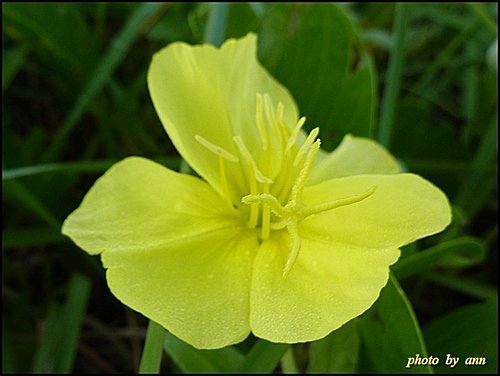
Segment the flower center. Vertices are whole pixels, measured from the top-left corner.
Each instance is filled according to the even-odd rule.
[[[195,140],[218,156],[220,177],[224,195],[229,204],[238,208],[242,214],[247,227],[251,229],[259,229],[259,237],[263,241],[269,238],[271,230],[287,229],[290,241],[289,255],[283,273],[284,277],[294,264],[300,249],[300,237],[298,233],[298,226],[301,221],[312,215],[361,201],[373,194],[375,186],[363,193],[312,206],[303,205],[301,197],[310,174],[320,147],[320,141],[317,137],[319,132],[318,128],[313,129],[299,147],[297,140],[305,119],[300,117],[292,132],[283,119],[284,107],[280,101],[275,109],[269,95],[256,94],[256,123],[261,141],[261,149],[252,155],[240,136],[234,136],[233,140],[239,157],[197,135]],[[228,162],[239,164],[245,178],[244,194],[237,194],[231,189],[227,179],[226,166]]]

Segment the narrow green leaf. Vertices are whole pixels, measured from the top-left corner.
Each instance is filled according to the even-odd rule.
[[[283,356],[281,360],[281,368],[283,373],[288,374],[295,374],[300,373],[296,363],[294,354],[293,349],[293,347],[289,347],[288,349]]]
[[[393,35],[394,41],[391,47],[387,75],[384,92],[382,100],[378,133],[378,141],[384,146],[389,147],[391,142],[392,135],[401,79],[403,68],[405,49],[406,36],[408,27],[409,9],[408,3],[396,3]]]
[[[5,91],[17,73],[24,63],[25,60],[26,50],[24,47],[19,47],[5,51],[4,50],[2,69],[2,92],[6,92]]]
[[[357,136],[373,137],[376,88],[376,77],[371,59],[364,49],[358,32],[349,16],[341,6],[331,3],[286,3],[274,3],[263,19],[259,32],[259,56],[263,63],[277,79],[289,89],[297,103],[301,114],[307,118],[305,126],[308,130],[319,126],[321,130],[322,145],[326,150],[333,149],[345,133],[351,133]]]
[[[118,65],[122,60],[144,28],[147,23],[166,6],[162,3],[144,3],[134,12],[118,35],[114,38],[108,51],[102,59],[92,75],[88,84],[79,96],[75,105],[65,119],[63,124],[52,145],[45,154],[42,160],[47,161],[52,160],[59,152],[63,147],[67,138],[83,115],[91,102],[107,82]]]
[[[478,239],[471,237],[466,236],[439,243],[435,246],[425,250],[420,251],[398,261],[392,268],[392,270],[398,279],[407,278],[419,274],[428,270],[433,266],[439,265],[449,267],[465,267],[481,263],[485,258],[486,254],[486,250],[483,243]]]
[[[382,290],[379,298],[375,304],[357,320],[359,326],[364,350],[370,363],[369,369],[361,371],[379,373],[431,373],[432,369],[429,365],[409,366],[410,358],[427,357],[427,352],[420,328],[410,303],[395,277],[391,273],[388,283]]]
[[[12,345],[10,341],[10,334],[8,331],[4,320],[2,320],[2,374],[11,373],[19,373],[14,354],[15,354],[15,350]]]
[[[360,340],[359,339],[359,331],[356,320],[352,320],[322,339],[311,343],[309,351],[310,360],[308,366],[307,373],[320,373],[324,374],[333,373],[355,373],[358,360]]]
[[[77,350],[83,320],[91,287],[91,283],[90,279],[80,274],[74,274],[70,279],[67,289],[67,300],[63,307],[59,323],[62,327],[62,332],[61,341],[57,351],[57,358],[58,360],[55,372],[64,373],[70,373],[73,369],[73,365]]]
[[[55,371],[57,361],[55,357],[57,346],[61,339],[62,332],[61,331],[60,320],[62,307],[54,303],[50,304],[47,316],[44,321],[40,340],[37,345],[33,361],[32,370],[33,373],[51,373]]]
[[[73,369],[73,365],[78,345],[79,338],[84,315],[91,286],[90,279],[79,274],[74,274],[70,279],[68,284],[66,301],[63,305],[51,304],[42,333],[42,336],[35,355],[32,369],[34,373],[44,373],[48,372],[63,373],[70,373]]]
[[[69,240],[59,232],[61,231],[50,228],[43,227],[39,228],[18,228],[8,227],[3,229],[2,236],[2,247],[4,250],[13,248],[38,246],[48,244],[55,244],[67,242]]]
[[[150,320],[148,325],[144,347],[139,369],[139,373],[159,373],[163,351],[163,346],[165,330],[161,325],[152,320]]]
[[[489,176],[493,182],[495,187],[497,185],[498,173],[496,170],[494,174],[487,174],[486,167],[495,164],[498,154],[498,108],[497,111],[492,117],[484,135],[473,159],[471,172],[464,181],[455,200],[456,204],[462,207],[469,215],[473,215],[482,205],[484,199],[491,197],[487,193],[492,187],[485,184]],[[489,190],[485,191],[486,187]]]
[[[272,373],[278,365],[280,361],[290,345],[286,344],[273,343],[260,339],[253,345],[253,347],[246,356],[239,370],[239,373]]]
[[[180,369],[185,373],[214,373],[218,374],[225,373],[237,373],[243,360],[243,355],[237,351],[234,347],[227,347],[215,350],[199,350],[182,341],[167,331],[165,333],[164,349]]]
[[[59,230],[61,225],[60,221],[56,218],[43,202],[23,184],[17,181],[13,180],[3,186],[5,190],[5,197],[11,197],[17,201],[22,206],[29,211],[34,214],[55,229]]]
[[[18,178],[48,173],[65,173],[69,172],[76,173],[98,173],[106,171],[106,170],[119,160],[103,160],[85,161],[71,162],[51,163],[7,169],[2,171],[2,180],[6,181]],[[161,163],[172,169],[177,169],[179,164],[179,158],[175,157],[161,157],[153,159],[160,163]]]
[[[436,368],[436,372],[443,373],[498,373],[498,299],[496,295],[487,301],[463,306],[453,310],[435,319],[423,327],[423,332],[427,342],[429,353],[441,358],[439,364]],[[458,362],[453,368],[451,358],[458,358]],[[467,357],[472,364],[466,365]]]
[[[472,297],[478,299],[490,299],[498,296],[498,288],[492,285],[480,282],[470,277],[466,278],[459,275],[448,275],[436,272],[432,272],[427,276],[427,280],[436,284]]]
[[[209,3],[210,10],[206,26],[204,33],[204,43],[208,43],[212,44],[216,46],[220,46],[224,40],[229,3],[224,3],[220,2],[218,3]]]

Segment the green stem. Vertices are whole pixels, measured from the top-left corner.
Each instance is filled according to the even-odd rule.
[[[210,3],[210,10],[207,22],[204,33],[204,42],[212,44],[216,46],[220,46],[224,39],[227,20],[228,7],[228,3]]]
[[[159,373],[163,350],[164,328],[160,325],[152,320],[150,320],[148,326],[146,336],[145,343],[141,360],[139,368],[139,373]]]
[[[387,74],[387,82],[382,101],[380,118],[378,139],[380,143],[387,147],[389,146],[393,130],[393,126],[396,109],[404,58],[405,42],[409,12],[407,3],[396,3],[396,13],[394,23],[394,42],[391,49]]]

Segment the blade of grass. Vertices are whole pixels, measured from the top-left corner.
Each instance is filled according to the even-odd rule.
[[[199,350],[184,342],[166,330],[165,335],[164,348],[170,357],[180,369],[183,373],[206,374],[208,373],[219,374],[227,373],[236,374],[243,360],[243,355],[233,346],[228,346],[223,348],[211,350]]]
[[[66,140],[79,121],[91,102],[108,81],[113,72],[129,50],[142,31],[145,25],[169,4],[159,3],[144,3],[134,12],[118,35],[114,38],[108,51],[99,64],[93,74],[88,84],[80,94],[75,105],[65,119],[60,129],[51,146],[42,158],[43,161],[49,161],[54,159],[64,146]]]
[[[400,260],[394,265],[392,269],[395,275],[398,279],[407,278],[425,271],[442,260],[446,261],[445,257],[447,257],[447,267],[458,266],[463,267],[480,263],[484,260],[486,253],[484,246],[479,240],[471,237],[461,237],[440,243],[433,247],[413,254]]]
[[[272,373],[279,363],[285,353],[290,346],[289,344],[273,343],[259,339],[246,356],[239,371],[241,373]]]
[[[2,249],[7,249],[23,247],[32,247],[47,244],[57,244],[67,242],[67,238],[60,233],[60,231],[55,231],[51,228],[44,227],[38,228],[16,228],[8,227],[3,229],[2,238]]]
[[[281,360],[281,364],[282,372],[286,374],[296,374],[300,373],[296,363],[294,355],[293,348],[290,346],[285,352]]]
[[[391,47],[387,75],[386,84],[382,100],[379,127],[378,140],[384,146],[389,147],[393,130],[393,126],[399,92],[401,78],[402,74],[404,58],[406,33],[408,28],[409,8],[407,3],[396,3],[396,11],[394,23],[394,35],[393,33],[394,42]]]
[[[74,274],[68,282],[66,302],[62,305],[52,304],[49,310],[45,323],[45,327],[35,355],[32,369],[34,373],[43,373],[47,372],[64,373],[69,373],[72,371],[85,310],[90,292],[91,284],[90,280],[86,277],[80,274]]]
[[[2,93],[5,91],[19,70],[23,65],[25,61],[26,53],[26,49],[23,47],[19,47],[17,48],[5,51],[3,58],[2,71]]]
[[[477,30],[477,22],[472,22],[464,26],[460,33],[451,40],[441,51],[437,57],[426,69],[425,72],[411,90],[418,95],[425,97],[425,89],[432,85],[431,84],[440,70],[449,65],[450,61],[454,61],[453,56],[458,49],[462,46],[464,42],[470,35],[473,31]]]
[[[69,172],[80,173],[99,173],[105,171],[115,163],[119,161],[112,159],[108,160],[97,160],[73,162],[50,163],[9,169],[2,171],[2,181],[7,181],[18,178],[30,176],[47,173],[65,173]],[[177,169],[179,162],[178,157],[159,157],[152,159],[172,169]]]
[[[210,3],[210,10],[208,18],[204,32],[204,42],[212,44],[216,46],[220,46],[224,40],[225,34],[226,25],[228,9],[229,3]]]
[[[497,25],[485,8],[485,4],[479,3],[467,2],[466,4],[485,25],[488,30],[490,31],[493,36],[498,36],[498,29]]]
[[[463,104],[464,116],[467,123],[464,128],[464,137],[466,140],[470,139],[470,135],[473,133],[473,129],[476,122],[476,117],[479,93],[478,87],[479,79],[479,70],[477,64],[471,64],[465,68],[463,84]],[[475,40],[471,40],[466,44],[464,53],[468,58],[473,59],[480,55],[480,48]]]
[[[498,153],[497,149],[498,135],[498,113],[495,113],[491,120],[478,148],[471,165],[472,167],[471,172],[463,182],[455,200],[455,203],[463,208],[470,216],[481,207],[483,200],[488,199],[489,195],[484,192],[487,187],[488,191],[491,187],[486,184],[486,179],[488,175],[484,166],[490,166],[496,159]],[[496,170],[495,175],[498,175]]]
[[[434,272],[428,276],[428,280],[440,285],[470,296],[474,298],[483,300],[490,299],[494,299],[498,297],[498,289],[494,286],[488,285],[469,278],[464,278],[461,276],[443,275],[442,273]]]
[[[63,323],[61,340],[57,355],[58,361],[55,372],[64,373],[68,373],[72,372],[75,358],[78,346],[79,339],[91,286],[90,279],[80,274],[74,274],[71,278],[68,285],[67,300],[62,311],[63,317],[61,317]]]
[[[118,162],[115,160],[110,160],[106,161],[87,161],[63,163],[51,163],[15,168],[9,169],[2,171],[2,180],[6,181],[22,177],[30,176],[47,173],[68,172],[82,172],[93,173],[102,172],[109,168],[112,164]]]
[[[165,330],[161,325],[152,320],[150,320],[148,325],[144,347],[139,369],[139,373],[159,373],[163,351],[163,343]]]
[[[56,218],[43,202],[37,197],[23,184],[18,181],[12,180],[3,185],[6,195],[3,197],[11,197],[18,201],[24,208],[28,210],[47,223],[56,230],[60,229],[61,225],[60,221]]]
[[[32,366],[32,373],[47,373],[54,372],[55,368],[54,354],[56,351],[57,343],[60,339],[60,334],[59,328],[61,307],[55,304],[51,304],[49,308],[47,316],[43,324],[43,330],[40,341],[37,345]]]
[[[7,331],[5,322],[6,321],[2,320],[2,373],[6,374],[7,373],[19,373],[14,354],[15,354],[15,349],[13,348],[9,338],[11,334]]]

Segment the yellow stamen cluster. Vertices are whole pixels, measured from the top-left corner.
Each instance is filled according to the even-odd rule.
[[[306,118],[300,118],[292,132],[283,119],[284,108],[281,102],[274,109],[270,96],[257,94],[256,101],[256,123],[260,136],[262,149],[252,154],[248,149],[240,136],[234,136],[233,140],[239,157],[200,136],[195,136],[198,142],[219,157],[219,171],[224,195],[229,204],[241,208],[241,203],[249,206],[249,212],[244,210],[247,228],[260,228],[260,239],[264,241],[269,238],[271,230],[287,229],[290,241],[290,250],[283,273],[283,277],[290,271],[298,255],[300,248],[299,223],[307,217],[329,210],[361,201],[373,194],[375,186],[363,193],[312,206],[304,206],[301,197],[310,174],[320,147],[320,141],[317,137],[319,132],[318,127],[312,130],[299,148],[296,141]],[[245,177],[245,194],[237,196],[227,181],[226,162],[239,163]],[[277,173],[271,179],[271,160],[277,156],[280,165]],[[254,157],[258,156],[258,163]]]

